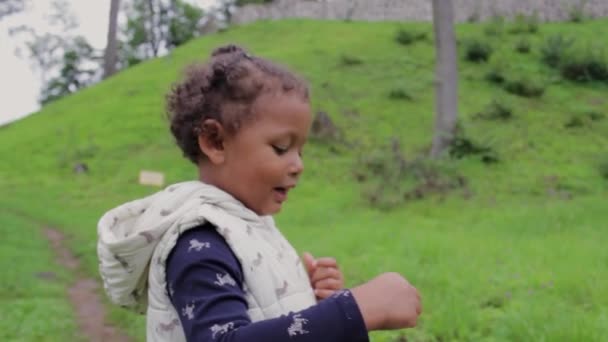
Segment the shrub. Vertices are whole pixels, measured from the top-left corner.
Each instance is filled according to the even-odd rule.
[[[396,100],[412,100],[413,98],[405,88],[393,88],[389,93],[388,95],[389,99]]]
[[[354,66],[363,64],[363,60],[355,56],[345,55],[347,54],[342,54],[340,58],[340,64],[343,66]]]
[[[562,57],[559,67],[561,75],[566,79],[577,82],[602,81],[608,81],[608,61],[602,52],[588,47],[586,50],[582,52],[578,51],[569,53]]]
[[[400,28],[395,35],[395,41],[400,44],[403,45],[409,45],[419,41],[426,40],[427,38],[427,33],[423,32],[413,32],[403,28]]]
[[[492,47],[488,43],[483,41],[479,39],[473,39],[465,42],[465,56],[466,60],[476,63],[485,62],[489,59],[492,52]]]
[[[506,78],[505,74],[508,69],[508,65],[504,59],[500,58],[493,58],[489,69],[485,75],[485,78],[488,82],[501,85],[505,82]]]
[[[568,14],[568,18],[570,22],[576,23],[580,23],[584,21],[588,17],[585,13],[584,8],[585,3],[582,1],[577,4],[572,5],[569,9]]]
[[[527,15],[519,14],[517,15],[514,22],[509,30],[509,33],[514,34],[523,34],[527,33],[532,34],[537,33],[539,29],[539,19],[537,13],[531,15]]]
[[[603,178],[606,180],[608,180],[608,158],[606,158],[598,165],[598,169],[602,178]]]
[[[541,48],[541,56],[543,62],[547,65],[554,68],[558,67],[566,54],[573,44],[575,40],[573,38],[569,38],[565,37],[561,34],[556,34],[546,38],[542,47]]]
[[[516,44],[515,49],[517,52],[525,54],[530,52],[531,48],[531,44],[530,41],[524,38],[521,38]]]
[[[497,84],[502,84],[506,79],[501,69],[494,67],[492,67],[486,74],[485,79],[489,82]]]
[[[483,163],[490,164],[495,163],[499,161],[497,154],[491,147],[474,142],[474,141],[460,133],[454,139],[449,149],[449,156],[456,159],[460,159],[471,156],[480,156]]]
[[[371,206],[382,209],[390,209],[409,201],[426,198],[432,195],[439,195],[444,196],[453,189],[466,188],[467,183],[463,176],[458,175],[449,161],[438,161],[430,160],[424,157],[408,160],[404,156],[398,139],[394,138],[390,143],[368,152],[364,156],[360,157],[355,167],[354,177],[362,186],[362,196]]]
[[[474,116],[475,118],[491,120],[510,120],[513,116],[513,109],[509,106],[503,102],[497,100],[493,100],[490,104],[488,104],[484,110],[478,113]]]
[[[564,125],[565,128],[577,128],[585,126],[591,126],[594,122],[599,121],[605,119],[606,115],[602,113],[593,111],[589,111],[581,114],[577,114],[572,116]]]
[[[591,121],[598,121],[602,120],[606,118],[606,114],[593,111],[589,111],[591,112],[587,112],[586,115]]]
[[[508,92],[519,96],[531,98],[540,97],[544,94],[545,88],[539,81],[523,78],[508,80],[503,84],[504,89]]]
[[[565,128],[576,128],[583,127],[585,124],[582,118],[581,118],[577,116],[574,116],[570,118],[564,125]]]
[[[504,25],[505,21],[503,17],[499,16],[494,16],[486,25],[484,28],[484,33],[489,36],[498,36],[502,34],[504,30]]]

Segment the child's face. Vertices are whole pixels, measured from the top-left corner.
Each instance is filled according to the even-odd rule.
[[[282,203],[286,201],[289,190],[296,186],[299,177],[303,170],[302,149],[306,141],[311,122],[311,115],[309,103],[294,95],[264,95],[257,100],[254,105],[254,118],[242,126],[234,136],[227,138],[224,143],[225,159],[221,166],[221,187],[242,202],[249,208],[259,215],[267,215],[274,214],[280,211]]]

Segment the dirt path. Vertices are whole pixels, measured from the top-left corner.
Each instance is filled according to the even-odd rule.
[[[69,289],[69,297],[75,312],[81,333],[88,341],[97,342],[107,341],[116,342],[127,342],[132,340],[117,328],[110,325],[105,322],[105,309],[98,293],[99,284],[95,279],[83,277],[79,261],[64,244],[66,238],[63,233],[53,228],[47,227],[44,230],[44,234],[49,241],[56,255],[56,260],[61,266],[65,267],[75,274],[76,280]]]

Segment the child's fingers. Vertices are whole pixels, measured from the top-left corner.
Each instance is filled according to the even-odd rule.
[[[340,290],[342,287],[342,283],[343,282],[338,279],[332,278],[326,278],[315,283],[315,289],[324,290]]]
[[[316,267],[316,261],[313,256],[309,252],[305,252],[303,255],[303,261],[306,269],[310,279],[311,278],[312,278],[314,271],[315,273]]]
[[[314,291],[316,297],[320,299],[324,299],[329,297],[337,291],[334,290],[318,289]]]
[[[311,278],[311,283],[314,285],[319,281],[327,278],[342,279],[342,277],[341,273],[337,268],[331,267],[332,268],[324,267],[317,267],[316,271],[314,273]]]
[[[333,267],[338,268],[338,265],[336,259],[329,257],[322,257],[317,259],[316,260],[316,265],[319,267]]]

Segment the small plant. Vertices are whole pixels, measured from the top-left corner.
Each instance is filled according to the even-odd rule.
[[[467,187],[466,179],[458,175],[448,161],[440,161],[430,160],[424,157],[408,160],[404,156],[398,139],[394,138],[390,143],[368,152],[356,162],[354,175],[356,180],[361,184],[362,196],[371,206],[382,209],[391,209],[409,201],[426,198],[432,195],[444,196],[452,190]]]
[[[563,58],[572,46],[575,40],[571,38],[566,37],[561,34],[557,34],[547,37],[541,49],[542,62],[551,67],[556,68],[559,66],[563,59]]]
[[[606,118],[606,114],[593,111],[589,111],[591,112],[587,112],[586,115],[591,121],[598,121],[602,120]]]
[[[485,78],[488,82],[500,85],[506,81],[506,75],[508,68],[508,64],[503,58],[499,57],[497,58],[493,58],[491,63],[489,69],[485,75]]]
[[[501,69],[497,67],[492,67],[486,74],[485,78],[488,82],[498,84],[503,84],[506,79]]]
[[[529,53],[531,50],[531,44],[529,40],[524,38],[522,38],[516,43],[515,50],[520,53],[525,54]]]
[[[450,157],[457,159],[460,159],[471,156],[480,156],[483,163],[490,164],[497,163],[499,159],[495,151],[491,147],[482,145],[475,142],[461,134],[460,134],[455,137],[450,147],[449,152]]]
[[[524,78],[519,78],[517,79],[509,80],[504,83],[503,86],[506,91],[515,95],[531,98],[540,97],[544,94],[545,86],[538,81],[533,80]]]
[[[585,13],[584,8],[586,1],[581,1],[577,4],[573,5],[569,8],[568,14],[568,18],[570,22],[576,23],[580,23],[586,20],[587,16]]]
[[[592,126],[594,122],[596,122],[605,119],[606,115],[605,114],[593,111],[589,111],[581,114],[573,115],[564,125],[565,128],[578,128],[586,126]]]
[[[608,180],[608,158],[606,158],[598,165],[598,169],[601,176],[603,178],[606,180]]]
[[[516,17],[512,27],[509,29],[509,33],[514,34],[533,34],[538,32],[539,28],[539,19],[536,11],[533,15],[528,15],[518,14]]]
[[[579,128],[584,126],[585,124],[582,118],[581,118],[577,116],[574,116],[570,118],[564,125],[565,128]]]
[[[486,42],[479,39],[473,39],[465,42],[465,56],[466,60],[476,63],[486,62],[490,57],[492,53],[492,47]]]
[[[591,48],[588,48],[582,52],[578,51],[569,53],[564,55],[559,66],[560,72],[563,78],[573,81],[578,82],[603,81],[608,81],[608,59],[606,58],[601,50],[595,50]]]
[[[389,99],[396,100],[412,100],[413,98],[410,94],[406,89],[401,87],[402,88],[394,88],[390,91],[388,95]]]
[[[342,54],[340,58],[340,64],[343,66],[354,66],[363,64],[363,60],[355,56],[348,55],[346,54]]]
[[[513,109],[504,103],[497,100],[493,100],[482,112],[478,113],[474,116],[475,118],[491,120],[510,120],[513,116]]]
[[[490,36],[498,36],[502,35],[503,31],[504,31],[505,21],[503,17],[499,16],[494,16],[488,23],[484,28],[484,31],[485,35]]]
[[[410,45],[414,43],[419,41],[426,40],[427,38],[427,33],[423,32],[414,32],[407,30],[404,28],[400,28],[397,32],[395,36],[395,41],[398,43],[402,45]]]

